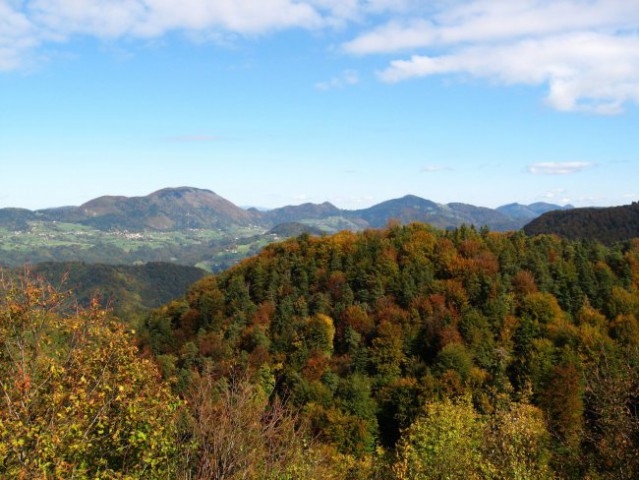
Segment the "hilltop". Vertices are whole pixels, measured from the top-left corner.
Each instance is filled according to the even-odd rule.
[[[91,200],[78,207],[69,207],[62,209],[50,209],[39,211],[46,219],[71,223],[77,223],[105,230],[114,229],[143,230],[147,229],[165,231],[192,228],[218,228],[233,225],[247,226],[254,221],[252,214],[209,190],[186,187],[163,189],[142,197],[104,196]]]
[[[606,244],[612,244],[616,242],[629,240],[639,236],[639,203],[635,202],[629,205],[604,208],[579,208],[567,211],[550,211],[533,220],[524,227],[524,231],[529,235],[534,235],[548,233],[556,234],[568,239],[583,239],[596,240]]]

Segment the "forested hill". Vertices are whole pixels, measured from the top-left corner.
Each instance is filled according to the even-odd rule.
[[[84,306],[88,306],[92,298],[99,298],[104,307],[112,308],[116,316],[128,320],[151,309],[156,308],[184,294],[192,284],[207,274],[199,268],[160,262],[150,262],[146,264],[133,266],[123,265],[89,264],[81,262],[46,262],[30,266],[31,273],[41,277],[61,290],[71,290],[75,298]]]
[[[546,213],[532,221],[524,227],[524,231],[530,235],[545,233],[553,233],[569,239],[588,239],[597,240],[606,244],[611,244],[615,242],[628,240],[639,237],[639,203],[635,202],[630,205],[605,208],[581,208],[564,211],[553,211]]]
[[[465,228],[444,232],[419,224],[318,238],[307,235],[265,248],[263,252],[218,276],[201,280],[186,296],[159,309],[147,320],[141,336],[142,347],[156,355],[165,375],[179,390],[186,390],[193,379],[207,373],[217,379],[244,368],[256,383],[298,405],[316,437],[328,446],[361,459],[375,459],[390,467],[381,478],[428,478],[436,470],[440,478],[623,479],[639,478],[639,400],[639,241],[608,248],[594,242],[572,242],[553,236],[528,237],[522,233],[502,234]],[[388,456],[377,457],[382,445]],[[374,478],[363,471],[356,478]]]

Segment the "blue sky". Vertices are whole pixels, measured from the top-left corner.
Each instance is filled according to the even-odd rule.
[[[366,0],[0,0],[0,207],[40,208],[79,204],[103,194],[141,196],[163,187],[188,185],[212,190],[237,204],[266,207],[328,201],[344,208],[359,208],[410,193],[442,203],[457,201],[492,207],[511,202],[530,203],[538,201],[578,205],[618,205],[639,201],[639,0]]]

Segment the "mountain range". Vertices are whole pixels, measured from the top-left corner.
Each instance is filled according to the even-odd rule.
[[[221,229],[240,226],[258,226],[268,230],[280,224],[300,222],[329,232],[343,229],[356,230],[381,227],[394,219],[402,223],[424,222],[439,228],[454,228],[463,224],[481,226],[487,225],[491,230],[500,231],[520,229],[531,220],[548,211],[569,209],[573,207],[542,203],[529,205],[511,204],[494,209],[459,203],[441,204],[412,195],[386,201],[365,209],[353,210],[341,209],[328,202],[318,204],[308,203],[262,211],[255,208],[244,209],[209,190],[187,187],[163,189],[142,197],[104,196],[89,201],[79,206],[53,208],[34,211],[16,208],[0,209],[0,226],[15,230],[26,229],[30,221],[51,221],[85,225],[102,230],[155,231],[173,231],[193,228],[200,229]]]

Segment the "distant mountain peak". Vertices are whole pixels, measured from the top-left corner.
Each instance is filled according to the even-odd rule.
[[[188,187],[163,188],[145,196],[134,197],[116,196],[104,196],[89,201],[78,207],[63,211],[55,210],[47,211],[53,219],[90,225],[100,229],[155,230],[177,230],[187,228],[216,228],[232,225],[247,226],[253,224],[255,215],[240,208],[210,190]]]
[[[408,194],[394,200],[401,200],[420,201],[430,201],[423,198],[413,194]]]
[[[497,211],[516,219],[529,221],[551,211],[560,210],[569,210],[575,207],[569,204],[564,206],[545,202],[536,202],[528,205],[517,203],[512,203],[501,206],[497,208]]]
[[[161,189],[154,192],[148,195],[150,197],[164,197],[169,196],[180,197],[185,194],[192,193],[192,194],[213,195],[219,197],[216,193],[208,189],[202,189],[193,187],[184,186],[180,187],[170,187]]]

